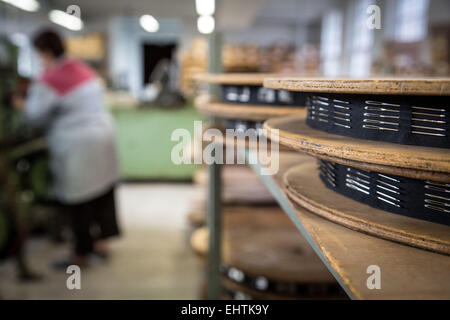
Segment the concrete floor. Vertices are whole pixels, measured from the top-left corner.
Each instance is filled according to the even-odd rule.
[[[139,184],[122,184],[118,189],[117,197],[119,210],[119,216],[123,233],[121,238],[111,243],[112,259],[108,264],[98,261],[87,269],[81,271],[81,290],[67,290],[66,285],[67,274],[63,272],[54,272],[49,264],[52,260],[66,256],[69,248],[68,244],[56,245],[44,238],[32,239],[29,244],[28,257],[33,268],[45,276],[41,282],[23,284],[17,281],[13,263],[9,261],[0,264],[0,296],[4,299],[198,299],[203,273],[203,263],[194,255],[188,244],[189,229],[186,218],[191,198],[196,197],[204,190],[189,184]]]

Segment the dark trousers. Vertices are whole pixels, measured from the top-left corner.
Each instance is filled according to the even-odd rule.
[[[120,234],[116,217],[115,194],[115,189],[114,187],[104,194],[94,199],[83,203],[72,205],[67,205],[67,210],[71,219],[72,230],[75,240],[74,250],[77,255],[87,255],[93,251],[94,241],[120,235]]]

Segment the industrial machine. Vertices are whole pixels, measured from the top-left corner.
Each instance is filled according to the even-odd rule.
[[[0,259],[15,257],[18,263],[19,276],[24,279],[34,278],[28,270],[23,258],[24,246],[27,231],[34,225],[30,224],[32,208],[39,204],[51,201],[50,191],[50,176],[48,172],[47,155],[45,144],[40,134],[29,130],[22,124],[20,115],[13,107],[13,95],[20,95],[25,97],[30,83],[28,79],[19,77],[17,73],[17,48],[5,38],[0,38]]]

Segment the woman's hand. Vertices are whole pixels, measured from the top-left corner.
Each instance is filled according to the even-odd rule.
[[[12,101],[15,109],[22,112],[25,107],[25,101],[24,97],[16,94],[14,96],[13,94]]]

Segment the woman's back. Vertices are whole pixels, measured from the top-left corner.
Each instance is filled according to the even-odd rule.
[[[52,169],[55,180],[55,191],[58,198],[65,202],[76,202],[85,200],[95,196],[109,187],[117,178],[117,168],[114,126],[111,117],[104,106],[103,87],[92,70],[81,62],[75,60],[61,59],[53,68],[45,72],[32,87],[25,111],[25,116],[30,124],[46,128],[46,134],[52,160]]]

